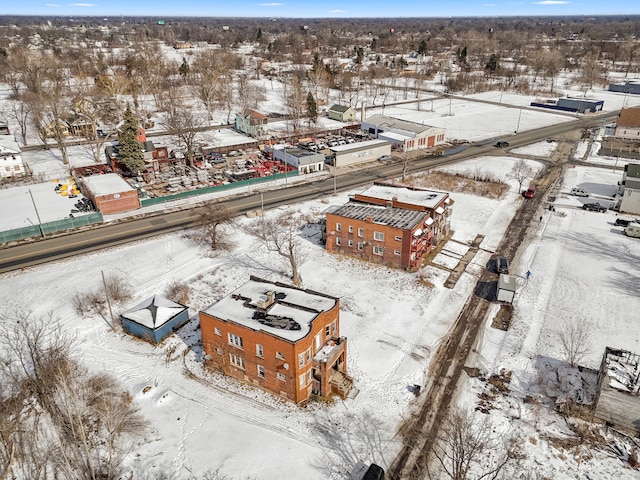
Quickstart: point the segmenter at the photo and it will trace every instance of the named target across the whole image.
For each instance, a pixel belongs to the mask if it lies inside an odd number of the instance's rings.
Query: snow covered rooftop
[[[207,314],[226,321],[231,321],[255,330],[264,331],[290,341],[296,341],[302,339],[309,333],[312,322],[320,313],[328,311],[335,307],[337,303],[337,298],[306,290],[302,290],[279,283],[274,283],[254,277],[246,283],[216,303],[203,310]],[[270,292],[274,293],[275,301],[266,308],[260,308],[261,303],[266,300]]]
[[[406,209],[402,208],[388,207],[376,205],[367,205],[355,202],[349,202],[329,212],[330,213],[339,216],[363,221],[371,217],[374,223],[385,225],[395,228],[411,230],[418,225],[428,217],[427,213],[420,211]]]
[[[18,143],[14,139],[14,138],[8,135],[0,135],[0,155],[9,155],[22,153]]]
[[[382,199],[389,201],[395,198],[399,202],[408,204],[417,205],[430,209],[436,208],[444,199],[448,197],[448,193],[444,192],[422,189],[415,189],[404,186],[395,186],[383,184],[375,184],[358,195],[360,195]]]
[[[83,178],[83,181],[87,188],[96,196],[108,195],[118,193],[135,190],[132,186],[116,173],[110,173],[112,174],[96,175]]]
[[[330,150],[337,153],[341,153],[353,151],[358,151],[386,145],[390,145],[388,141],[375,139],[366,141],[343,145],[339,145],[334,147],[330,147]]]
[[[158,295],[154,295],[121,315],[122,317],[130,320],[151,329],[155,329],[160,327],[175,317],[188,308]]]
[[[388,133],[387,129],[391,129],[400,130],[416,134],[418,134],[435,127],[414,122],[403,120],[381,115],[373,115],[365,120],[366,123],[376,125],[376,126],[385,128],[385,134]]]

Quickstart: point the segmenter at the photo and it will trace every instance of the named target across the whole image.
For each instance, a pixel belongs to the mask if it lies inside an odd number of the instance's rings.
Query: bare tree
[[[573,319],[563,325],[559,333],[561,348],[566,360],[570,367],[575,367],[591,352],[590,333],[591,327],[588,321],[580,319]]]
[[[512,167],[510,174],[519,184],[519,192],[523,191],[522,190],[522,185],[527,179],[533,175],[533,170],[530,166],[525,159],[520,158],[515,161]]]
[[[266,249],[276,253],[288,261],[291,269],[292,283],[297,286],[302,285],[302,279],[299,271],[299,267],[303,262],[304,259],[299,238],[298,231],[299,224],[297,220],[297,212],[285,212],[268,219],[262,218],[258,220],[252,233],[258,237]]]
[[[174,91],[169,97],[169,108],[165,122],[165,126],[169,132],[177,136],[178,140],[184,147],[186,151],[186,157],[189,167],[193,167],[196,143],[197,138],[201,128],[204,126],[201,116],[196,113],[178,97],[177,92]]]
[[[284,87],[283,92],[284,100],[291,123],[292,129],[295,133],[301,128],[301,121],[306,105],[306,96],[303,91],[303,85],[297,76],[293,75],[284,82]]]
[[[233,214],[220,202],[214,201],[208,203],[202,207],[202,212],[200,216],[199,227],[199,238],[204,243],[208,244],[213,251],[217,250],[229,248],[230,244],[224,234],[223,227],[233,222]]]
[[[127,393],[121,390],[113,379],[102,373],[90,373],[72,357],[73,342],[62,334],[54,318],[38,319],[19,313],[12,316],[12,321],[2,319],[3,328],[0,334],[0,394],[3,407],[0,412],[0,459],[4,468],[19,478],[40,479],[61,478],[73,480],[114,480],[118,478],[124,458],[133,448],[135,438],[144,432],[145,424],[132,405]],[[13,425],[7,425],[7,419],[12,421]]]
[[[509,464],[516,463],[519,457],[518,442],[511,439],[505,439],[492,432],[492,426],[487,416],[469,411],[463,410],[454,410],[447,415],[440,432],[430,444],[430,452],[434,459],[427,467],[427,478],[441,480],[446,478],[454,480],[481,479],[495,480],[499,478]]]
[[[34,94],[27,94],[14,96],[14,98],[5,109],[9,117],[15,120],[19,127],[20,131],[20,135],[24,146],[28,146],[27,133],[27,129],[31,111],[30,102],[24,100],[29,96]]]

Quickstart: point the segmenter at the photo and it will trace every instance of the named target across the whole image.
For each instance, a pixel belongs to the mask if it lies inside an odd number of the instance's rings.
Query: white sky
[[[243,218],[230,231],[235,249],[213,256],[181,231],[42,266],[0,275],[0,309],[7,320],[17,311],[30,311],[39,317],[55,311],[64,330],[78,339],[78,354],[89,367],[112,372],[129,392],[152,426],[135,455],[127,460],[128,469],[152,476],[164,473],[174,480],[216,469],[235,478],[255,477],[266,480],[286,478],[315,480],[331,478],[319,465],[338,461],[338,453],[324,442],[316,427],[331,417],[331,430],[352,440],[354,450],[342,449],[349,460],[375,461],[383,466],[391,462],[399,446],[396,430],[416,401],[408,386],[428,382],[426,368],[439,342],[452,324],[501,239],[512,216],[522,201],[516,182],[508,176],[514,157],[482,157],[456,166],[452,170],[491,172],[511,185],[508,193],[500,201],[454,192],[453,237],[435,262],[451,268],[477,234],[485,235],[481,248],[453,290],[442,287],[448,273],[430,265],[416,275],[327,254],[319,241],[319,229],[311,227],[301,230],[307,260],[300,268],[305,287],[341,298],[341,334],[348,338],[348,368],[359,394],[355,398],[301,409],[251,387],[201,370],[200,332],[191,324],[157,347],[111,330],[103,318],[80,319],[73,311],[70,299],[75,292],[99,289],[100,272],[124,275],[134,287],[134,300],[118,309],[124,311],[176,281],[188,282],[192,290],[190,305],[192,315],[245,283],[251,275],[286,282],[287,266],[280,258],[265,251],[241,227],[259,220]],[[554,448],[548,435],[568,436],[566,424],[545,405],[540,407],[522,402],[526,395],[543,398],[539,381],[543,368],[557,368],[561,356],[557,332],[564,323],[573,319],[591,324],[593,347],[585,363],[596,368],[606,345],[640,352],[640,334],[636,325],[640,302],[638,275],[633,268],[640,258],[640,240],[626,237],[613,224],[616,214],[588,212],[578,208],[584,200],[566,194],[575,185],[586,189],[601,203],[609,203],[622,174],[613,170],[616,159],[589,157],[594,166],[569,168],[557,193],[556,212],[542,211],[543,221],[532,225],[532,237],[510,261],[513,275],[533,274],[516,296],[512,328],[507,333],[487,327],[469,364],[491,374],[505,368],[512,371],[511,392],[491,414],[499,434],[506,432],[521,434],[528,457],[524,466],[544,478],[564,479],[579,478],[640,478],[639,474],[605,451],[589,450],[578,454]],[[424,118],[447,128],[447,138],[492,138],[510,133],[520,109],[500,109],[454,100],[450,117],[448,100],[434,107],[441,115]],[[34,218],[26,191],[18,189],[0,190],[2,228]],[[66,215],[71,201],[53,193],[53,182],[30,186],[42,216]],[[294,206],[319,218],[324,209],[347,201],[348,193]],[[522,111],[521,130],[568,119],[572,117]],[[482,386],[480,381],[463,378],[459,403],[473,409]],[[25,153],[25,159],[41,165],[44,171],[56,162],[50,151],[39,154]],[[547,157],[551,145],[545,142],[519,150],[523,154]],[[599,91],[607,110],[621,108],[623,97]],[[382,438],[383,453],[369,451],[365,441],[376,430]],[[518,106],[529,103],[530,99],[504,93],[501,101]],[[418,112],[392,112],[416,121]],[[426,278],[434,287],[423,286],[418,277]],[[203,381],[197,381],[184,374],[188,370]],[[487,92],[485,98],[501,92]],[[529,159],[535,169],[541,165]]]

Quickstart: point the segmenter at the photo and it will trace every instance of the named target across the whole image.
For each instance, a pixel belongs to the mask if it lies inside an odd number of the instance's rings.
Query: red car
[[[527,198],[533,198],[535,195],[535,191],[536,191],[534,186],[530,186],[523,194],[524,197]]]

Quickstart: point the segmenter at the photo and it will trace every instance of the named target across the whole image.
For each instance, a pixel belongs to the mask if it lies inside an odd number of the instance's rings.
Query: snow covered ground
[[[230,252],[211,254],[182,233],[175,233],[0,276],[0,318],[8,322],[17,310],[41,317],[53,311],[65,332],[78,338],[78,355],[89,367],[110,372],[122,382],[150,424],[150,430],[126,466],[137,474],[179,480],[217,469],[233,478],[290,479],[344,478],[332,472],[361,460],[388,465],[400,445],[396,430],[416,400],[409,387],[425,383],[432,354],[467,299],[521,201],[517,183],[509,175],[514,157],[479,158],[450,169],[489,172],[509,183],[509,192],[499,201],[451,191],[455,203],[452,225],[455,234],[434,263],[414,275],[327,254],[320,243],[320,229],[313,224],[301,230],[307,260],[300,268],[305,287],[341,298],[341,334],[349,338],[348,368],[359,394],[353,399],[299,408],[254,388],[203,370],[196,313],[247,281],[250,275],[287,282],[285,263],[261,248],[242,226],[259,220],[241,217],[229,231],[235,247]],[[490,414],[498,431],[519,434],[526,454],[525,466],[540,478],[640,478],[640,474],[606,451],[568,451],[552,441],[570,435],[563,418],[551,412],[547,395],[552,387],[541,383],[547,372],[556,373],[563,358],[557,334],[563,323],[575,320],[590,323],[592,349],[584,364],[596,368],[606,345],[640,352],[640,334],[635,324],[640,301],[637,267],[640,256],[640,240],[626,237],[613,224],[616,214],[588,212],[579,208],[584,199],[567,195],[572,186],[582,186],[605,204],[614,192],[622,173],[613,171],[614,163],[589,156],[594,166],[568,168],[554,212],[542,211],[543,221],[533,226],[535,234],[510,263],[513,274],[531,271],[531,278],[516,296],[511,329],[505,332],[487,326],[470,364],[489,374],[511,370],[510,394],[496,400]],[[100,288],[100,272],[124,275],[134,288],[134,300],[117,308],[122,312],[177,280],[189,283],[191,322],[164,343],[155,347],[112,329],[103,317],[78,318],[69,301],[74,293]],[[511,132],[521,109],[513,107],[503,123],[480,120],[495,107],[451,101],[454,115],[448,115],[449,100],[434,106],[453,138],[491,138]],[[479,233],[485,236],[481,248],[453,290],[443,288],[447,272]],[[328,206],[346,202],[348,193],[277,210],[298,209],[319,217]],[[572,118],[521,111],[521,130]],[[459,404],[473,407],[484,384],[478,378],[462,382]],[[524,155],[547,157],[553,145],[545,142],[519,150]],[[7,200],[1,202],[0,226],[11,220]],[[51,201],[36,199],[40,211],[55,210]],[[377,435],[382,439],[377,447],[369,441]],[[505,93],[502,102],[518,103]],[[528,160],[534,169],[541,168],[538,162]],[[47,160],[38,163],[48,172]],[[603,162],[612,168],[595,167]],[[52,181],[46,184],[54,195]],[[428,124],[437,118],[424,117]]]

